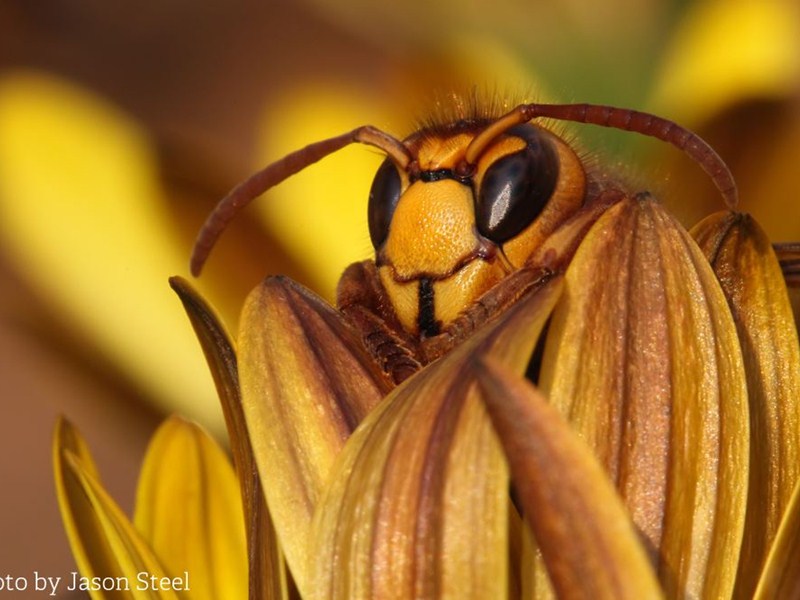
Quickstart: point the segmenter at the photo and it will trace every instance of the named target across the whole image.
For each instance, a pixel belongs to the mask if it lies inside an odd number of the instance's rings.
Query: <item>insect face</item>
[[[547,130],[528,124],[514,127],[485,147],[471,168],[464,168],[466,149],[487,123],[466,123],[459,130],[448,132],[419,132],[405,142],[417,162],[410,171],[398,169],[390,158],[381,165],[374,180],[369,199],[369,223],[380,279],[403,327],[413,334],[435,335],[481,295],[514,270],[520,268],[544,239],[555,221],[560,221],[582,204],[585,193],[585,175],[579,159],[568,145]]]
[[[369,199],[368,222],[376,259],[349,266],[339,283],[337,303],[340,314],[360,336],[365,348],[396,383],[465,340],[484,320],[511,307],[523,294],[555,271],[563,270],[593,222],[612,204],[631,194],[611,179],[590,174],[569,145],[551,131],[530,123],[538,118],[574,121],[627,130],[661,139],[684,151],[711,177],[730,208],[736,206],[737,190],[730,171],[713,149],[694,133],[666,119],[634,110],[587,104],[523,104],[496,119],[476,118],[429,126],[402,141],[368,125],[310,145],[272,163],[237,186],[218,205],[199,233],[190,265],[196,276],[217,239],[234,216],[261,193],[320,159],[354,142],[376,146],[388,156],[374,178]]]

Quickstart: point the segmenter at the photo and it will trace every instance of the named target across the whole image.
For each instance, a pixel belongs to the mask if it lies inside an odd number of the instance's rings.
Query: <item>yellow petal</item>
[[[305,595],[308,589],[307,546],[312,513],[326,483],[335,459],[354,428],[391,387],[339,313],[299,285],[285,278],[269,278],[251,293],[243,309],[239,341],[239,369],[243,405],[250,438],[270,511],[289,565],[301,592]]]
[[[646,196],[620,202],[601,217],[584,240],[566,274],[566,294],[556,310],[548,336],[541,376],[541,388],[590,445],[609,472],[636,523],[657,553],[659,578],[670,596],[728,597],[734,583],[743,527],[748,478],[748,426],[747,399],[741,353],[730,311],[712,270],[690,236],[655,202]]]
[[[152,588],[150,577],[155,576],[158,583],[165,574],[164,570],[150,548],[101,485],[85,443],[75,429],[63,418],[57,424],[53,443],[56,489],[62,517],[76,562],[82,576],[93,582],[93,578],[101,578],[98,584],[102,584],[102,578],[112,578],[105,581],[115,588],[117,592],[105,592],[99,587],[90,591],[95,600],[111,597],[124,598],[177,598],[176,593],[159,584],[157,589],[137,589],[144,585],[138,575],[143,572],[147,587]],[[63,581],[64,587],[72,582]]]
[[[800,482],[795,487],[791,500],[785,512],[773,545],[770,551],[753,598],[757,600],[768,600],[788,598],[796,598],[800,596],[800,572],[797,568],[797,558],[800,554]]]
[[[169,283],[180,298],[200,342],[216,384],[224,413],[232,450],[234,465],[238,474],[246,523],[248,553],[249,581],[248,587],[254,596],[263,600],[285,597],[287,592],[284,560],[277,543],[276,533],[267,509],[249,438],[247,433],[238,380],[237,360],[232,340],[214,311],[186,281],[174,276]]]
[[[750,408],[751,445],[748,507],[737,592],[743,597],[752,595],[762,566],[800,475],[800,350],[791,307],[780,266],[770,243],[765,234],[749,215],[722,212],[708,217],[691,231],[711,263],[731,307],[743,351]]]
[[[471,366],[474,357],[488,352],[509,364],[519,374],[523,373],[540,332],[561,290],[560,280],[555,280],[519,301],[501,317],[483,328],[459,347],[402,383],[371,413],[347,443],[330,478],[330,487],[315,514],[310,554],[314,576],[310,598],[406,598],[411,597],[500,598],[508,593],[508,474],[501,451],[475,387]]]
[[[209,435],[196,425],[174,416],[163,423],[150,442],[139,480],[134,521],[136,527],[160,558],[165,569],[174,577],[189,572],[191,579],[191,597],[202,599],[225,598],[247,598],[247,559],[243,516],[238,483],[232,467],[226,456]]]
[[[311,287],[327,300],[332,301],[340,275],[349,264],[369,258],[373,253],[367,227],[367,202],[371,183],[383,156],[358,144],[335,153],[273,189],[259,206],[266,227],[292,254],[312,278]],[[361,125],[369,124],[384,127],[387,116],[377,109],[384,104],[340,86],[316,82],[305,82],[301,87],[287,90],[283,97],[273,102],[263,120],[262,148],[259,152],[264,164],[315,141],[343,133]]]
[[[63,312],[77,338],[126,370],[153,398],[159,398],[183,414],[191,415],[219,430],[218,413],[209,375],[197,370],[201,354],[193,341],[173,326],[181,319],[180,310],[164,287],[167,275],[186,270],[187,251],[174,241],[158,178],[153,148],[141,130],[129,118],[97,97],[51,77],[22,71],[0,79],[0,162],[3,174],[0,178],[0,237],[20,270],[46,300]]]
[[[488,359],[476,366],[484,400],[505,452],[522,507],[540,548],[553,585],[559,596],[564,598],[619,599],[657,598],[661,596],[660,587],[628,514],[612,483],[591,451],[575,434],[557,411],[548,405],[546,398],[528,382],[494,360]]]
[[[697,122],[706,119],[742,98],[783,96],[794,89],[800,76],[800,12],[796,3],[780,0],[712,0],[692,5],[674,38],[672,47],[665,53],[665,66],[651,104],[682,121]]]

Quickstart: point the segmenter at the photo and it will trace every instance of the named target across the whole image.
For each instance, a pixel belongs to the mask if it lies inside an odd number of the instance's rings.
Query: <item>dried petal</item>
[[[138,483],[134,524],[143,537],[148,541],[167,571],[174,576],[187,572],[191,574],[191,597],[210,600],[217,598],[242,599],[247,595],[247,560],[244,523],[238,483],[229,460],[213,439],[198,426],[178,417],[172,417],[163,423],[150,442]]]
[[[541,386],[553,403],[591,446],[608,471],[637,525],[651,545],[660,579],[669,596],[729,597],[735,577],[744,520],[748,465],[748,420],[746,390],[740,349],[731,315],[714,274],[690,236],[649,196],[642,195],[614,206],[597,222],[580,247],[568,271],[565,295],[553,317],[544,357]]]
[[[578,438],[558,412],[547,403],[547,399],[529,383],[492,359],[476,365],[483,398],[503,446],[524,512],[538,543],[555,590],[562,598],[621,599],[656,598],[662,596],[657,580],[628,514],[611,482],[589,447]]]
[[[287,593],[285,563],[277,542],[275,529],[267,509],[248,434],[242,405],[238,379],[237,360],[232,341],[220,320],[212,309],[186,281],[178,277],[172,277],[169,283],[180,298],[201,344],[219,394],[231,444],[234,465],[238,474],[246,523],[249,575],[248,587],[251,600],[266,600],[285,597]]]
[[[505,597],[508,592],[508,475],[505,460],[478,394],[471,365],[474,357],[488,352],[510,365],[520,375],[524,370],[540,332],[561,290],[559,279],[530,294],[447,355],[405,381],[379,405],[351,437],[337,463],[328,491],[315,516],[311,550],[314,598],[397,598],[420,597],[489,598]]]
[[[695,227],[692,232],[719,279],[733,314],[743,352],[750,408],[751,445],[748,507],[737,591],[744,598],[752,595],[762,566],[800,474],[800,350],[791,307],[781,269],[768,238],[749,215],[722,212],[710,216]]]
[[[63,521],[77,565],[84,578],[110,577],[119,582],[118,587],[130,587],[130,590],[121,590],[119,595],[123,598],[153,598],[152,590],[137,590],[137,575],[143,571],[159,579],[165,576],[165,571],[148,545],[102,486],[85,442],[68,421],[59,418],[55,431],[53,444],[56,490]],[[178,597],[173,590],[159,590],[157,597],[173,599]],[[103,590],[92,590],[90,595],[96,600],[105,598]]]
[[[243,405],[254,453],[270,511],[289,565],[301,592],[305,595],[308,587],[307,546],[312,513],[328,479],[335,459],[352,431],[392,386],[374,364],[341,316],[319,298],[286,278],[269,278],[251,293],[246,302],[241,320],[239,370]]]

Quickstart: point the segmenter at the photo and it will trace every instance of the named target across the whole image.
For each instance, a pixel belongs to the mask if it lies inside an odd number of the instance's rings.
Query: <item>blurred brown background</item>
[[[557,8],[510,0],[492,3],[443,2],[439,4],[311,0],[304,2],[264,1],[126,3],[0,0],[0,77],[27,69],[51,74],[99,95],[138,123],[152,141],[175,232],[188,260],[192,236],[215,200],[252,169],[261,145],[263,113],[289,90],[308,82],[324,81],[350,91],[367,106],[383,105],[386,115],[402,113],[405,90],[469,81],[512,90],[538,88],[561,100],[608,103],[646,109],[676,29],[699,2],[617,0],[598,6],[586,0],[569,0]],[[61,312],[61,306],[39,288],[19,257],[0,241],[0,482],[0,575],[65,574],[74,568],[53,495],[50,438],[57,414],[67,414],[88,439],[110,492],[128,512],[133,504],[136,476],[147,439],[169,407],[149,386],[108,355]],[[788,225],[776,235],[800,234],[796,177],[789,178],[780,156],[798,157],[797,81],[786,78],[786,87],[761,96],[759,89],[731,98],[722,111],[691,125],[706,128],[721,144],[748,196],[759,196],[764,172],[771,170],[778,203],[776,217],[755,203],[757,217]],[[254,218],[237,224],[221,246],[216,266],[209,265],[209,281],[226,283],[213,299],[233,326],[237,302],[267,272],[282,272],[313,285],[314,274]],[[705,178],[667,151],[664,161],[652,146],[642,155],[624,133],[586,131],[587,144],[597,156],[606,155],[637,183],[656,176],[656,189],[681,190],[695,208],[720,205]],[[642,175],[636,162],[645,154],[651,162]],[[325,96],[312,112],[326,113]],[[192,335],[182,322],[175,326],[186,336]],[[137,260],[158,262],[158,257],[141,255]],[[41,178],[48,176],[48,164],[41,164]]]
[[[194,198],[204,208],[197,208],[198,216],[250,166],[255,130],[253,125],[273,89],[279,89],[288,78],[341,75],[344,80],[380,75],[381,54],[333,27],[307,8],[289,3],[201,3],[178,0],[158,3],[54,2],[0,2],[0,68],[34,67],[55,73],[98,92],[135,117],[164,145],[164,177],[173,179],[177,195]],[[136,476],[146,441],[160,419],[134,380],[98,355],[59,318],[58,310],[29,287],[7,258],[0,263],[0,401],[2,405],[2,432],[0,436],[0,575],[65,574],[74,568],[60,521],[53,492],[50,439],[56,415],[67,414],[88,439],[110,492],[129,511],[132,506]],[[206,160],[212,163],[212,172],[201,168],[198,177],[181,169]],[[180,155],[184,147],[192,149],[191,156]]]

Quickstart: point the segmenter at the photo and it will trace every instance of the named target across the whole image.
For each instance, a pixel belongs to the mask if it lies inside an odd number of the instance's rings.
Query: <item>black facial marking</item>
[[[421,335],[425,335],[429,337],[437,335],[440,331],[440,323],[435,320],[434,303],[434,290],[432,280],[428,278],[423,278],[419,280],[418,299],[418,327]]]
[[[438,169],[440,170],[421,171],[419,175],[419,179],[424,182],[433,182],[445,179],[451,179],[455,177],[451,169]]]

